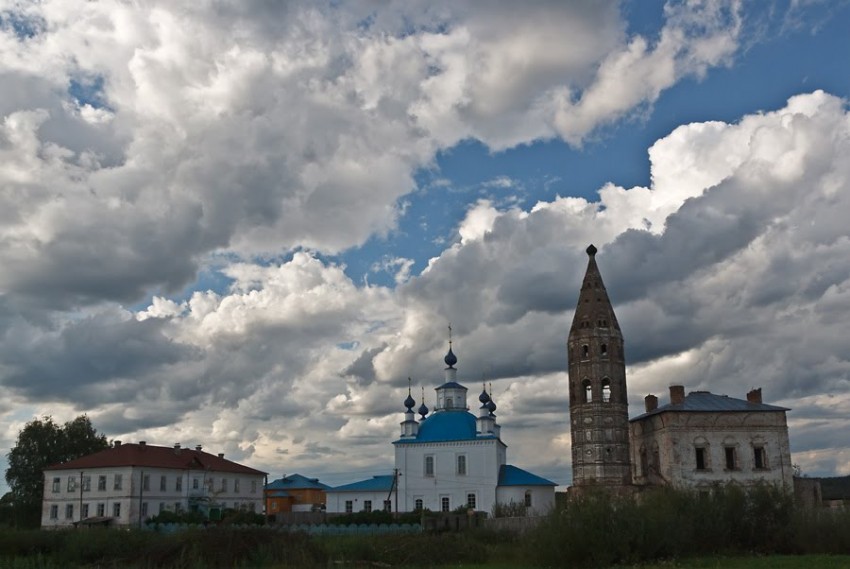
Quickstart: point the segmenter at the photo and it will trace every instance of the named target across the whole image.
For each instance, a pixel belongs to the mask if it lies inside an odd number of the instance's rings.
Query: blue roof
[[[734,398],[724,395],[716,395],[706,391],[694,391],[687,394],[682,404],[669,404],[660,406],[654,410],[630,419],[631,422],[667,411],[686,412],[751,412],[788,411],[788,408],[760,403],[751,403],[745,400]]]
[[[335,492],[364,491],[384,491],[389,492],[393,484],[393,475],[378,475],[369,479],[329,489],[327,492],[331,493]]]
[[[271,482],[265,486],[266,490],[285,490],[308,489],[328,490],[330,487],[322,483],[316,478],[308,478],[299,474],[292,474]]]
[[[553,482],[538,476],[512,465],[501,465],[499,473],[498,486],[558,486]]]
[[[436,412],[420,423],[418,434],[416,438],[395,440],[393,444],[400,443],[422,443],[469,440],[477,440],[491,438],[497,438],[493,435],[476,436],[476,417],[466,410],[443,410]]]

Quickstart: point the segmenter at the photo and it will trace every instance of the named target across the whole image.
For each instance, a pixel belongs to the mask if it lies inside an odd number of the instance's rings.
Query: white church
[[[445,383],[436,388],[436,402],[434,412],[429,415],[429,410],[423,401],[418,410],[419,420],[413,410],[416,404],[410,392],[404,403],[406,409],[401,427],[401,437],[395,441],[395,474],[380,476],[327,490],[327,513],[348,513],[381,509],[404,512],[426,509],[447,512],[461,507],[491,513],[497,503],[525,508],[526,515],[543,515],[554,506],[555,483],[506,463],[506,446],[501,437],[501,428],[496,421],[496,403],[484,389],[478,399],[480,406],[477,417],[470,412],[467,402],[467,388],[457,382],[456,355],[452,352],[450,339],[446,358]]]

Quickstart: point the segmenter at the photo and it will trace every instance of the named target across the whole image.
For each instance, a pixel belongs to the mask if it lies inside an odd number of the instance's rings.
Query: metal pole
[[[144,472],[143,469],[140,473],[140,481],[139,490],[140,488],[139,497],[139,513],[138,517],[139,521],[138,524],[140,530],[142,527],[142,504],[144,488]]]
[[[79,521],[81,522],[83,518],[82,519],[83,501],[83,471],[81,471],[80,474],[80,504]]]

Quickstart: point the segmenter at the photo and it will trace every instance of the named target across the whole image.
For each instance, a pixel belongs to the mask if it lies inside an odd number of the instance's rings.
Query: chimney
[[[684,403],[685,395],[685,390],[684,386],[680,385],[671,385],[669,389],[670,393],[671,404],[675,405]]]
[[[755,388],[747,393],[747,400],[749,403],[760,404],[762,403],[762,388]]]
[[[174,449],[179,449],[181,448],[181,444],[179,443],[175,443],[174,445]]]
[[[199,452],[202,451],[202,445],[198,444],[197,446],[196,444],[195,450]]]
[[[655,410],[658,406],[658,398],[654,395],[650,394],[645,397],[645,408],[646,412],[650,412]]]
[[[139,441],[139,446],[144,447],[146,446],[146,441]]]
[[[116,447],[122,446],[120,445],[123,443],[119,440],[114,440],[113,442],[113,446]]]
[[[223,454],[225,453],[218,453],[218,457],[221,459],[223,459],[225,455]]]

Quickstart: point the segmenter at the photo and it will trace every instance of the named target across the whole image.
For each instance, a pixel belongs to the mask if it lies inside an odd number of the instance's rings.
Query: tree
[[[39,526],[40,520],[41,504],[44,490],[44,469],[53,464],[69,461],[106,448],[108,444],[106,437],[97,433],[87,415],[82,415],[62,425],[56,424],[50,416],[28,422],[19,433],[16,443],[7,456],[9,466],[6,472],[6,480],[10,487],[18,522],[23,525]]]

